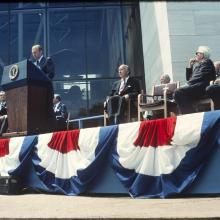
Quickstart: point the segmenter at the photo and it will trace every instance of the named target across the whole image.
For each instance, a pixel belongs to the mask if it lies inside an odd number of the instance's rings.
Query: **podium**
[[[14,136],[36,134],[41,133],[48,132],[50,127],[50,114],[52,107],[53,89],[52,84],[50,80],[45,73],[35,66],[31,61],[27,60],[23,60],[23,61],[4,67],[1,85],[3,89],[6,93],[6,97],[8,118],[8,133],[3,134],[3,136]]]

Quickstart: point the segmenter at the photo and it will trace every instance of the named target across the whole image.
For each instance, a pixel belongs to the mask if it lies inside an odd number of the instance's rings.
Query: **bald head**
[[[167,74],[162,74],[160,78],[160,80],[161,84],[165,84],[170,83],[170,76]]]
[[[128,65],[123,64],[119,66],[118,71],[120,78],[121,78],[125,79],[129,74],[130,73],[130,69]]]
[[[33,45],[32,48],[32,56],[33,56],[35,60],[39,60],[40,56],[41,58],[42,53],[42,49],[41,45],[37,44],[38,45]]]

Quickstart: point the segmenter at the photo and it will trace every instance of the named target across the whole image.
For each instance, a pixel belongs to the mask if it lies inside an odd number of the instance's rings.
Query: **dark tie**
[[[36,64],[37,62],[37,66],[39,66],[39,60],[37,60]]]

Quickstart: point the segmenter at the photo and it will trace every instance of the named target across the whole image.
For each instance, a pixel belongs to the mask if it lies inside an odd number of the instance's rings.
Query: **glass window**
[[[26,12],[20,11],[12,12],[11,16],[11,20],[10,31],[11,31],[10,38],[10,63],[14,63],[22,60],[31,58],[31,49],[32,45],[37,44],[41,44],[44,48],[44,32],[45,24],[44,26],[45,19],[45,15],[43,11],[41,10],[36,10],[34,11],[29,12],[31,11]]]
[[[144,85],[144,70],[141,40],[141,33],[138,3],[124,2],[123,1],[102,3],[96,2],[89,2],[76,1],[72,2],[36,2],[0,3],[0,43],[0,64],[0,75],[4,65],[8,65],[22,60],[31,58],[31,47],[35,44],[42,44],[45,56],[51,56],[55,64],[55,76],[53,80],[55,93],[61,94],[62,99],[71,114],[71,118],[78,118],[103,114],[103,103],[111,90],[112,83],[118,79],[118,66],[123,63],[128,64],[131,68],[131,75],[139,79]],[[103,119],[99,119],[97,123],[102,126]],[[86,126],[94,125],[94,123],[84,122]],[[7,10],[10,5],[10,11]]]
[[[88,83],[88,92],[89,110],[89,115],[99,115],[103,114],[103,104],[106,99],[106,95],[107,97],[111,91],[112,85],[112,83],[119,79],[102,79],[98,80],[89,80]]]
[[[43,2],[19,2],[15,3],[10,3],[9,5],[11,10],[12,9],[28,9],[41,8],[45,7],[45,3]]]
[[[122,24],[120,7],[87,7],[86,10],[86,16],[85,14],[86,22],[86,55],[88,78],[110,77],[117,77],[117,69],[119,64],[124,63],[122,31]]]
[[[62,101],[67,107],[67,111],[71,113],[71,118],[77,118],[88,115],[87,114],[87,88],[86,81],[73,81],[67,80],[69,81],[54,81],[53,83],[54,89],[54,93],[59,94],[61,95]]]
[[[8,5],[9,7],[8,3],[0,3],[0,11],[4,11],[8,10]]]
[[[0,81],[2,76],[4,66],[10,65],[9,64],[9,59],[8,46],[9,30],[8,13],[0,12],[0,46]]]
[[[122,8],[123,24],[123,33],[124,45],[126,60],[127,64],[129,65],[131,70],[131,74],[133,74],[136,76],[143,76],[144,78],[144,68],[143,53],[141,35],[141,29],[140,20],[139,9],[138,5],[135,5],[131,6],[123,6]]]
[[[66,7],[73,7],[80,6],[84,6],[84,2],[80,1],[78,1],[70,2],[72,1],[68,2],[51,2],[53,1],[49,2],[49,7],[57,7],[61,8]]]
[[[64,77],[69,77],[69,79],[81,79],[86,77],[85,54],[85,41],[84,8],[75,8],[73,9],[58,10],[54,9],[49,11],[48,22],[49,20],[48,40],[49,54],[55,62],[56,74],[54,80],[62,80],[66,78]]]

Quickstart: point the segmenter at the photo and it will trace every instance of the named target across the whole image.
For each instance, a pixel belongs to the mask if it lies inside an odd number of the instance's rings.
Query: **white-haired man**
[[[190,59],[189,62],[189,66],[186,70],[186,76],[187,84],[183,86],[176,90],[174,94],[174,98],[178,106],[179,110],[181,114],[185,114],[195,112],[193,108],[193,101],[204,96],[205,95],[206,87],[211,83],[209,82],[216,79],[216,74],[214,65],[211,59],[209,59],[210,57],[210,49],[206,46],[199,46],[197,51],[196,52],[196,56]]]
[[[136,108],[134,102],[140,92],[140,86],[138,80],[130,76],[130,69],[128,65],[123,64],[118,67],[118,73],[120,78],[121,79],[113,83],[112,89],[108,97],[107,98],[107,102],[104,103],[104,107],[107,112],[109,116],[109,124],[115,124],[122,123],[126,122],[125,117],[125,110],[127,107],[127,101],[130,100],[130,106],[131,114],[134,115],[135,113]]]

